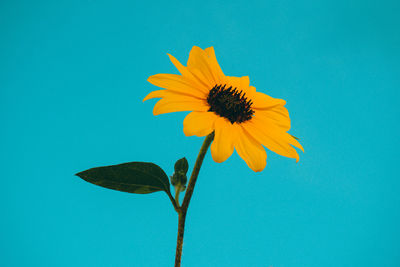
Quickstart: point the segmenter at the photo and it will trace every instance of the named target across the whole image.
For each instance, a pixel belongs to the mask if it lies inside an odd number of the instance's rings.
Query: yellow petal
[[[211,151],[212,157],[214,161],[220,163],[224,161],[231,156],[234,150],[234,140],[236,139],[237,127],[239,127],[235,124],[231,124],[226,118],[219,117],[215,122],[215,135],[213,143],[211,145]]]
[[[283,140],[278,138],[274,138],[270,135],[268,135],[257,128],[250,124],[246,124],[244,127],[248,132],[250,134],[259,142],[261,143],[269,149],[274,152],[280,155],[291,158],[295,158],[297,162],[299,160],[299,156],[296,150],[286,142]]]
[[[196,46],[194,46],[190,52],[189,57],[187,64],[189,71],[191,71],[196,77],[201,78],[201,81],[210,86],[210,90],[216,83],[216,81],[214,77],[211,69],[208,62],[208,55],[200,48]],[[198,72],[202,73],[201,74],[200,76]],[[193,73],[196,72],[198,73]]]
[[[206,98],[207,96],[206,92],[201,88],[197,87],[186,80],[181,75],[169,74],[156,74],[148,78],[148,81],[154,85],[160,87],[179,93],[189,95],[200,98]]]
[[[184,101],[182,102],[189,101],[197,101],[204,102],[207,100],[190,95],[179,93],[174,91],[166,90],[157,90],[148,94],[143,100],[144,101],[155,98],[168,98],[169,100],[176,101]]]
[[[204,50],[208,56],[208,62],[214,76],[216,84],[224,84],[226,83],[225,76],[216,58],[214,49],[213,47],[209,47]]]
[[[263,121],[264,124],[274,124],[278,126],[284,130],[284,131],[288,131],[290,129],[291,125],[289,114],[288,110],[283,106],[282,105],[278,105],[267,109],[255,110],[255,112],[254,116],[258,117],[259,119]]]
[[[245,92],[248,90],[250,81],[248,76],[238,77],[230,76],[226,76],[227,83],[228,87],[231,86],[234,88],[236,88]]]
[[[251,96],[256,92],[256,88],[253,86],[249,86],[249,87],[246,93],[250,96]]]
[[[294,145],[299,148],[302,149],[301,145],[290,135],[283,130],[276,126],[272,124],[264,124],[259,119],[258,121],[256,116],[249,121],[242,124],[242,125],[246,132],[259,142],[265,146],[272,151],[280,155],[291,158],[295,158],[297,162],[299,160],[299,156],[297,152],[291,145]]]
[[[186,98],[186,99],[183,97],[179,98],[175,97],[177,98],[164,98],[158,101],[155,105],[153,110],[153,114],[156,115],[173,112],[184,111],[201,111],[206,112],[209,108],[209,107],[204,101],[198,100],[191,100],[194,98]]]
[[[251,94],[251,99],[253,103],[252,107],[255,109],[264,109],[273,107],[279,105],[285,105],[286,103],[286,101],[284,100],[271,97],[263,93],[257,92],[253,92],[255,93]]]
[[[274,138],[282,140],[287,143],[293,146],[298,148],[304,152],[304,149],[300,143],[291,135],[275,124],[274,123],[270,124],[266,124],[265,121],[260,120],[258,116],[254,116],[251,121],[248,121],[254,123],[256,127],[263,130],[263,131],[269,133],[267,134]]]
[[[291,135],[287,133],[286,132],[285,138],[286,136],[286,141],[287,139],[289,143],[294,146],[300,149],[304,154],[304,149],[300,143]]]
[[[176,58],[169,54],[168,55],[171,61],[178,70],[182,75],[182,76],[190,82],[191,85],[192,83],[194,87],[201,89],[205,92],[207,92],[210,90],[209,86],[205,84],[200,82],[188,69],[188,68],[182,65]]]
[[[247,132],[243,130],[242,125],[238,128],[238,135],[235,142],[235,146],[236,150],[239,155],[247,164],[253,171],[257,172],[261,171],[265,168],[266,164],[266,160],[267,156],[265,150],[262,145],[258,142],[251,136]]]
[[[210,134],[214,129],[214,123],[217,118],[217,116],[212,112],[198,112],[194,111],[194,112],[189,113],[186,117],[183,122],[183,130],[185,135],[188,136],[193,136],[193,135],[201,137]]]
[[[181,64],[175,57],[170,54],[167,54],[169,57],[171,61],[178,70],[182,75],[190,75],[190,74],[186,67]]]
[[[215,84],[214,84],[204,76],[202,72],[198,69],[195,69],[191,68],[190,71],[192,75],[196,80],[199,83],[204,87],[202,88],[208,88],[207,91],[207,93],[213,88]]]
[[[143,102],[150,99],[157,98],[161,98],[165,96],[165,94],[166,90],[155,90],[157,91],[153,91],[148,94],[143,100]]]

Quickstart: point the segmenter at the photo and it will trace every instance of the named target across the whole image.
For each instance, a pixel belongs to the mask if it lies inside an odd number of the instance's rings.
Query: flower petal
[[[214,161],[220,163],[224,161],[231,156],[234,150],[234,141],[237,135],[237,125],[231,123],[224,118],[220,117],[215,121],[214,129],[215,127],[215,135],[213,143],[211,145],[211,151],[212,157]]]
[[[208,80],[200,70],[196,68],[190,68],[190,71],[192,75],[196,80],[199,83],[204,87],[202,88],[208,88],[207,91],[207,93],[213,88],[215,84]]]
[[[238,77],[230,76],[226,76],[227,84],[229,86],[233,86],[231,87],[236,88],[245,92],[248,90],[250,81],[248,76]]]
[[[165,95],[166,90],[155,90],[157,91],[153,91],[148,94],[143,100],[143,102],[150,99],[157,98],[163,98]]]
[[[201,78],[202,82],[203,82],[209,86],[210,86],[210,90],[216,83],[216,81],[213,75],[213,73],[208,61],[208,56],[205,51],[204,51],[200,48],[196,46],[193,46],[192,50],[190,51],[189,58],[187,64],[189,70],[199,78]],[[198,75],[200,74],[197,72],[201,72],[202,75]]]
[[[193,84],[190,84],[190,81],[185,80],[183,76],[179,75],[171,74],[157,74],[149,77],[148,80],[151,83],[156,86],[170,90],[179,93],[189,95],[200,98],[206,98],[207,96],[203,89],[197,87]]]
[[[249,86],[249,87],[246,93],[251,97],[256,91],[256,88],[253,86]]]
[[[149,93],[143,100],[144,101],[155,98],[167,98],[171,100],[188,101],[198,101],[203,102],[207,100],[203,99],[190,95],[179,93],[174,91],[166,90],[157,90]]]
[[[212,112],[198,112],[194,111],[194,112],[189,113],[185,118],[183,122],[183,130],[185,135],[188,136],[193,136],[193,135],[201,137],[210,134],[214,129],[214,123],[217,118],[217,116]]]
[[[209,107],[204,101],[198,100],[193,100],[193,98],[189,97],[182,96],[180,97],[166,97],[158,101],[155,105],[153,110],[153,114],[156,115],[173,112],[184,111],[201,111],[206,112],[209,108]]]
[[[167,53],[167,54],[169,57],[171,61],[181,74],[185,76],[186,75],[190,76],[190,73],[185,66],[182,65],[175,57],[170,54]]]
[[[213,75],[215,79],[216,84],[224,84],[226,83],[225,78],[225,76],[216,58],[214,49],[213,47],[209,47],[204,50],[208,56],[208,59],[209,65],[212,71]]]
[[[262,145],[258,142],[244,130],[241,124],[238,128],[238,135],[235,142],[235,146],[236,150],[239,155],[247,164],[253,171],[257,172],[261,171],[265,168],[267,155]]]
[[[258,116],[254,116],[251,121],[259,128],[261,129],[269,135],[274,138],[283,140],[287,143],[293,146],[298,148],[304,152],[304,149],[300,143],[291,135],[275,124],[273,123],[267,123],[264,121],[260,120]]]
[[[282,105],[278,105],[267,109],[255,110],[255,112],[254,116],[258,117],[258,119],[262,120],[264,124],[271,124],[271,123],[276,125],[283,129],[284,131],[288,131],[291,127],[291,123],[288,110],[283,106]]]
[[[246,132],[259,142],[265,146],[272,151],[280,155],[291,158],[295,158],[297,162],[299,160],[299,156],[297,152],[291,145],[293,145],[301,149],[303,147],[293,137],[277,126],[270,124],[264,124],[261,120],[257,120],[256,116],[249,121],[242,124]]]
[[[273,107],[279,105],[285,105],[286,103],[286,101],[281,99],[274,98],[263,93],[259,92],[253,92],[250,97],[253,103],[252,107],[255,109],[264,109]]]
[[[183,66],[176,58],[169,54],[168,55],[171,61],[178,70],[186,80],[187,80],[195,87],[200,89],[204,92],[206,93],[207,92],[210,90],[209,86],[205,84],[200,81],[189,71],[187,67]]]

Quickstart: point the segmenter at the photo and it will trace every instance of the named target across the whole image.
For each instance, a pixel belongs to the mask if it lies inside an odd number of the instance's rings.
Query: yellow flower
[[[277,99],[256,91],[255,87],[249,85],[249,76],[239,77],[226,76],[222,71],[217,61],[213,47],[204,49],[194,46],[191,50],[186,68],[176,58],[168,54],[172,62],[181,74],[159,74],[149,77],[148,81],[154,85],[166,89],[154,91],[147,95],[143,101],[154,98],[161,98],[154,106],[153,114],[157,115],[165,113],[181,111],[193,111],[186,116],[183,123],[185,136],[205,136],[215,131],[215,137],[211,147],[212,158],[219,163],[229,158],[235,149],[239,155],[254,172],[262,171],[266,165],[266,154],[264,146],[280,155],[299,160],[299,155],[292,145],[304,151],[299,142],[287,132],[290,128],[290,120],[288,112],[284,106],[286,102],[281,99]]]

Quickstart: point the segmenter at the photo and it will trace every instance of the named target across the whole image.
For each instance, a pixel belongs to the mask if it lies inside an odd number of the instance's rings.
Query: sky
[[[400,1],[383,0],[269,1],[242,0],[166,1],[81,0],[37,1],[5,0],[0,3],[0,148],[1,175],[0,198],[0,265],[6,267],[89,266],[173,266],[176,242],[177,216],[165,192],[138,195],[109,190],[85,182],[73,174],[94,167],[133,161],[155,162],[171,176],[175,160],[186,156],[192,169],[203,138],[184,136],[182,122],[187,112],[183,112],[152,116],[153,100],[142,103],[144,96],[157,88],[146,81],[149,76],[159,73],[178,73],[167,57],[168,52],[185,64],[190,50],[194,45],[204,48],[213,46],[224,73],[231,76],[248,76],[258,91],[286,100],[292,123],[290,133],[299,138],[305,150],[298,163],[267,150],[267,165],[263,172],[254,173],[235,152],[225,163],[217,163],[207,154],[189,207],[183,250],[182,266],[310,267],[331,266],[400,266],[400,221],[399,140],[400,32]]]

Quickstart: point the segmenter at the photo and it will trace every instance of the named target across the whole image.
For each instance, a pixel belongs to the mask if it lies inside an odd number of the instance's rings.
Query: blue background
[[[185,113],[152,116],[153,101],[142,103],[143,96],[156,88],[146,81],[148,76],[158,73],[177,73],[165,53],[171,53],[184,63],[192,46],[215,47],[218,60],[226,74],[234,76],[249,75],[252,83],[257,89],[274,97],[285,99],[292,118],[292,134],[301,138],[305,151],[298,163],[268,151],[267,169],[260,173],[253,173],[235,153],[226,163],[216,164],[207,154],[189,210],[183,256],[183,266],[248,266],[252,267],[323,266],[400,266],[399,109],[400,61],[399,1],[350,1],[344,0],[314,1],[151,1],[1,1],[0,6],[0,112],[1,119],[0,266],[172,266],[175,249],[177,217],[165,193],[134,195],[105,189],[89,184],[73,175],[91,167],[134,161],[150,161],[159,164],[171,175],[175,159],[186,155],[192,166],[203,138],[183,136],[182,125]]]

